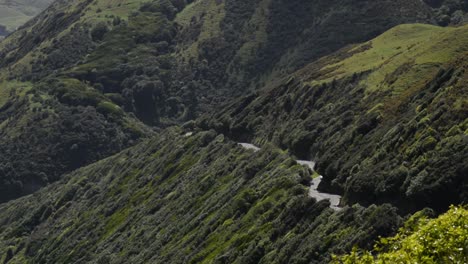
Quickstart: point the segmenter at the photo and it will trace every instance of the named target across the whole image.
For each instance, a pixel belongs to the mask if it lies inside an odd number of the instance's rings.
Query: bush
[[[408,220],[405,225],[396,236],[389,238],[381,238],[380,242],[375,245],[373,252],[367,251],[361,251],[356,248],[349,254],[340,257],[334,256],[333,263],[337,264],[366,263],[425,263],[429,264],[444,263],[466,263],[468,259],[468,211],[466,207],[458,207],[452,206],[448,212],[440,216],[436,219],[429,219],[420,213],[418,213]]]
[[[101,22],[97,24],[96,24],[94,28],[91,30],[91,34],[92,40],[97,42],[103,40],[104,36],[109,30],[106,24],[107,23]]]

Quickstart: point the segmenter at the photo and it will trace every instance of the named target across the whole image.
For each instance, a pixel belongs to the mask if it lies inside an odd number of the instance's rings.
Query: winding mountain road
[[[318,187],[323,177],[319,176],[312,180],[309,192],[309,196],[316,199],[317,201],[326,200],[330,200],[330,207],[334,210],[338,211],[342,209],[339,205],[340,204],[341,196],[334,194],[325,193],[318,191]],[[315,162],[311,161],[301,160],[296,160],[297,163],[302,165],[307,166],[313,171],[315,171]],[[255,151],[256,152],[260,150],[260,148],[252,144],[248,143],[237,143],[241,146],[246,149]]]

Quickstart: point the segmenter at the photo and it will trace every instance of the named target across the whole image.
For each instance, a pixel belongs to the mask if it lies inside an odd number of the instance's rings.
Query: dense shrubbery
[[[356,244],[367,249],[379,235],[388,236],[395,232],[401,221],[394,208],[388,205],[364,207],[356,205],[335,213],[326,201],[317,203],[307,195],[309,186],[302,183],[304,177],[311,177],[309,170],[297,164],[285,153],[271,146],[266,146],[259,152],[248,151],[212,131],[201,131],[190,137],[183,136],[186,132],[176,129],[168,129],[157,138],[142,143],[115,156],[78,170],[67,176],[60,182],[46,188],[27,198],[0,205],[0,261],[11,257],[10,263],[73,263],[77,262],[140,263],[211,263],[215,262],[234,263],[325,263],[329,261],[331,253],[342,254],[349,251]]]
[[[6,68],[12,65],[31,54],[30,52],[35,51],[33,57],[41,55],[41,52],[37,52],[37,48],[44,42],[48,41],[65,43],[63,48],[58,45],[54,45],[58,50],[52,49],[44,53],[48,55],[55,52],[53,61],[48,66],[57,67],[70,66],[55,61],[58,57],[57,52],[72,58],[76,61],[78,54],[83,56],[83,50],[89,47],[88,36],[82,34],[80,25],[73,24],[81,18],[82,12],[91,2],[91,0],[84,0],[79,2],[68,12],[63,12],[63,2],[54,3],[49,9],[39,15],[28,23],[11,37],[12,42],[2,46],[0,53],[0,68]],[[33,71],[40,68],[40,72],[35,72],[41,76],[45,76],[51,73],[50,71],[58,68],[42,67],[43,60],[29,60],[29,65],[35,65],[29,71]],[[12,78],[24,78],[29,79],[35,77],[29,72],[22,72],[26,69],[20,69],[18,73],[13,70],[8,72]],[[58,39],[59,34],[73,26],[73,28],[68,35]],[[64,61],[68,58],[60,58]]]
[[[180,79],[175,79],[177,71],[174,64],[174,59],[170,53],[174,47],[173,39],[176,33],[176,27],[172,20],[177,9],[168,1],[156,1],[142,5],[139,12],[129,17],[128,23],[112,30],[106,36],[101,46],[82,64],[67,73],[67,75],[86,80],[103,93],[119,94],[123,100],[120,105],[127,111],[134,113],[147,124],[163,126],[170,124],[177,120],[186,121],[194,111],[192,101],[194,96],[186,96],[184,89],[173,89],[174,82],[181,82],[190,77],[190,75]]]
[[[354,264],[391,263],[426,263],[430,264],[449,263],[466,263],[468,260],[468,210],[463,207],[452,207],[449,211],[435,219],[429,219],[421,212],[414,215],[406,222],[404,227],[400,229],[396,236],[389,238],[381,238],[379,243],[374,246],[374,251],[365,251],[361,252],[355,248],[349,255],[338,257],[335,256],[332,263]]]
[[[150,132],[138,125],[138,121],[129,119],[124,116],[119,107],[109,101],[91,88],[76,80],[66,79],[50,81],[38,84],[23,97],[10,97],[11,102],[0,114],[0,119],[3,123],[0,130],[2,137],[0,144],[0,201],[2,202],[22,195],[31,193],[44,186],[59,179],[62,174],[111,155],[133,144],[135,140]]]
[[[348,43],[363,40],[401,21],[420,21],[411,12],[424,12],[418,8],[397,16],[393,15],[404,9],[385,8],[389,14],[362,16],[354,2],[331,3],[327,0],[312,4],[286,1],[273,1],[268,7],[253,1],[225,1],[217,14],[194,11],[189,24],[179,25],[176,18],[190,1],[174,0],[155,0],[128,9],[128,17],[110,14],[102,15],[103,9],[99,7],[94,15],[89,13],[97,3],[84,0],[73,3],[73,8],[58,2],[7,40],[0,51],[0,65],[10,79],[34,80],[40,89],[31,93],[34,98],[47,97],[47,112],[40,104],[24,100],[2,110],[2,115],[24,117],[23,122],[35,122],[28,128],[25,123],[13,122],[2,131],[18,135],[13,138],[2,138],[5,153],[9,152],[16,165],[27,168],[26,172],[14,174],[9,159],[5,159],[3,178],[9,192],[36,188],[58,177],[62,173],[120,150],[139,134],[133,125],[124,124],[125,114],[131,112],[146,124],[164,127],[194,119],[201,113],[212,111],[222,102],[245,92],[250,87],[263,85],[261,79],[275,79],[313,59],[330,52]],[[309,155],[308,146],[316,144],[314,139],[322,127],[306,132],[301,127],[297,127],[288,137],[273,139],[281,146],[290,146],[300,157]],[[374,116],[362,118],[356,132],[366,135],[377,124]],[[340,22],[341,13],[335,15],[334,5],[342,6],[348,20],[353,22],[349,28],[343,28]],[[238,123],[233,129],[249,138],[254,125],[247,127]],[[422,149],[430,148],[435,142],[429,136],[411,155]],[[417,196],[421,193],[417,180],[410,184],[410,194]],[[292,111],[294,98],[287,98],[283,108],[288,112]],[[355,23],[367,22],[369,16],[372,23],[367,23],[368,27],[356,32]],[[73,122],[80,126],[85,127],[87,131],[74,132]],[[206,28],[217,16],[221,17],[214,28]],[[256,115],[255,125],[269,121]],[[25,187],[23,177],[27,177],[34,187]],[[214,32],[209,37],[201,36],[204,29]],[[332,177],[339,172],[332,165],[329,170]],[[335,19],[314,23],[329,15]],[[229,122],[227,118],[217,124],[225,127]],[[332,188],[343,189],[343,186],[334,184]],[[55,166],[50,163],[52,159],[58,159]],[[368,2],[371,7],[380,3]],[[36,149],[48,151],[39,154]],[[288,52],[295,47],[298,52]],[[91,19],[95,14],[99,19]],[[418,178],[424,180],[422,174]]]
[[[213,128],[239,140],[253,140],[259,143],[270,141],[300,157],[317,160],[317,170],[325,176],[319,189],[325,191],[343,193],[345,203],[366,205],[391,202],[405,211],[419,210],[427,206],[442,211],[449,205],[466,202],[468,148],[466,131],[468,124],[466,120],[467,113],[463,103],[457,107],[449,107],[467,90],[463,82],[465,77],[461,72],[455,73],[449,68],[439,72],[413,96],[397,99],[385,91],[365,92],[364,82],[366,74],[358,74],[312,87],[299,80],[292,79],[272,89],[248,97],[230,105],[225,110],[198,120],[198,126],[205,128]],[[391,110],[392,105],[400,105],[399,109]],[[393,101],[384,107],[385,100]]]
[[[32,196],[0,206],[0,260],[6,263],[200,263],[317,263],[330,261],[330,253],[345,254],[354,244],[369,250],[377,237],[393,235],[402,221],[394,205],[403,211],[412,211],[428,205],[442,211],[448,204],[467,201],[467,141],[466,102],[458,100],[467,94],[461,62],[439,72],[419,90],[368,91],[364,81],[369,71],[312,85],[308,81],[331,73],[336,65],[320,71],[323,62],[336,62],[372,47],[372,42],[356,50],[350,47],[301,71],[278,86],[251,94],[221,111],[186,125],[200,134],[183,138],[184,131],[169,129],[158,137],[106,159],[151,132],[133,117],[151,126],[166,127],[196,118],[199,114],[216,110],[221,103],[248,90],[280,79],[310,61],[348,44],[367,39],[400,22],[432,21],[431,11],[419,1],[298,1],[274,0],[266,7],[263,1],[214,1],[216,11],[190,6],[188,24],[179,24],[177,17],[190,1],[174,0],[157,0],[135,7],[122,17],[107,14],[91,24],[81,20],[92,1],[84,0],[69,10],[60,2],[12,36],[18,43],[2,42],[0,69],[9,79],[33,80],[32,90],[13,92],[0,108],[0,202],[29,193],[61,178],[63,174],[97,161],[66,176],[63,180]],[[310,172],[297,164],[286,154],[265,142],[271,142],[301,158],[318,160],[318,171],[325,175],[321,190],[344,193],[344,204],[362,203],[334,212],[326,201],[317,202],[306,195]],[[252,140],[264,145],[262,152],[252,154],[213,131],[201,132],[196,128],[215,129],[238,141]],[[460,12],[448,9],[464,8],[456,1],[446,1],[439,6],[441,24],[449,15],[460,19]],[[393,85],[412,64],[385,75],[384,82]],[[96,13],[107,12],[98,6]]]

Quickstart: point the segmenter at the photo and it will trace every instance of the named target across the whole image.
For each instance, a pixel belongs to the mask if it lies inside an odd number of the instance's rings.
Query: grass
[[[363,82],[369,92],[379,90],[391,90],[395,93],[401,93],[411,87],[420,86],[428,82],[431,77],[445,64],[455,59],[458,54],[462,54],[468,51],[466,47],[468,43],[468,26],[444,28],[425,24],[409,24],[397,26],[371,41],[355,47],[347,51],[347,58],[338,62],[333,62],[321,68],[323,74],[320,78],[313,80],[310,84],[319,84],[328,82],[358,73],[373,71]]]
[[[102,240],[104,240],[111,236],[118,228],[120,226],[125,222],[130,214],[130,209],[127,207],[125,207],[119,210],[107,219],[107,223],[105,227],[104,228],[104,234],[102,238]]]
[[[448,212],[435,219],[429,219],[420,212],[412,216],[399,231],[394,237],[386,238],[381,238],[379,242],[375,244],[373,252],[365,251],[361,251],[356,248],[349,254],[341,257],[334,256],[333,263],[342,263],[346,264],[355,263],[419,263],[466,263],[467,257],[466,253],[467,249],[466,239],[468,238],[468,229],[466,228],[468,224],[468,210],[464,207],[458,207],[452,206]]]
[[[181,51],[184,58],[196,58],[198,55],[198,47],[200,43],[206,40],[220,35],[221,31],[220,24],[224,18],[225,14],[225,6],[224,2],[220,3],[216,0],[209,0],[205,1],[195,1],[190,4],[186,7],[179,13],[175,19],[176,22],[184,27],[189,26],[191,22],[194,17],[198,20],[203,19],[200,35],[199,35],[197,40]],[[204,14],[203,18],[200,18],[201,14]]]
[[[4,82],[0,82],[0,108],[4,106],[8,101],[12,92],[14,92],[20,96],[24,96],[28,90],[29,91],[32,87],[32,84],[28,82],[10,81],[2,81]]]

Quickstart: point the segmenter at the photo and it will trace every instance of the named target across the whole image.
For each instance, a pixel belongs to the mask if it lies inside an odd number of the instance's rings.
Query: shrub
[[[429,219],[421,213],[417,213],[411,218],[406,223],[396,236],[389,238],[381,238],[380,242],[375,245],[373,252],[367,251],[361,251],[356,248],[349,254],[340,257],[334,256],[332,263],[341,263],[345,264],[352,263],[420,263],[466,263],[468,259],[468,211],[466,207],[458,207],[452,206],[448,212],[435,219]]]
[[[107,23],[101,22],[97,24],[96,25],[91,31],[91,34],[92,40],[97,42],[103,40],[104,36],[109,30],[106,24]]]

